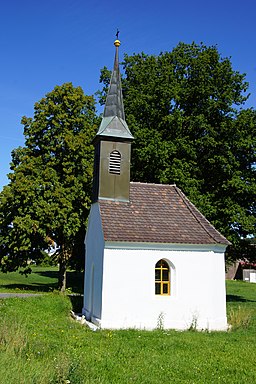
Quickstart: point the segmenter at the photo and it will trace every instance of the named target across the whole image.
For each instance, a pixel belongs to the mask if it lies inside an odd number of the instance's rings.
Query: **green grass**
[[[255,357],[256,353],[255,337],[256,333],[256,284],[228,281],[227,286],[228,292],[227,301],[228,313],[234,313],[233,317],[242,318],[249,312],[250,322],[245,324],[241,323],[228,332],[183,332],[155,330],[151,332],[131,330],[121,331],[112,331],[104,330],[93,332],[71,319],[69,313],[72,306],[69,297],[53,292],[46,295],[29,298],[13,298],[0,300],[0,383],[14,384],[57,384],[118,383],[122,384],[131,383],[145,384],[162,383],[200,383],[204,384],[225,383],[256,383]],[[45,282],[33,280],[31,284],[37,287]],[[52,283],[54,278],[48,274],[47,278]],[[17,281],[12,284],[10,279],[9,285],[21,284]],[[40,279],[47,276],[38,274]]]
[[[32,273],[26,276],[19,273],[20,272],[5,273],[7,274],[0,273],[0,292],[46,292],[52,291],[57,288],[58,284],[58,267],[50,267],[32,266]],[[71,289],[75,293],[83,293],[83,274],[73,271],[67,271],[67,287]]]

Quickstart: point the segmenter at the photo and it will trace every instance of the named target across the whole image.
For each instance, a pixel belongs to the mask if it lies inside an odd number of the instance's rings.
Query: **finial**
[[[116,39],[114,43],[115,46],[118,47],[122,44],[121,43],[119,39],[119,34],[120,32],[117,28]]]

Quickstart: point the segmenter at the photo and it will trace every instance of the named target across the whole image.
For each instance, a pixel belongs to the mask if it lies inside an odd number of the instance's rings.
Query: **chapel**
[[[229,241],[217,231],[189,200],[176,185],[170,185],[130,182],[130,170],[131,144],[134,139],[125,120],[118,55],[120,41],[116,39],[114,65],[102,120],[94,141],[95,150],[93,192],[93,199],[89,217],[85,243],[86,252],[83,313],[87,320],[101,328],[114,329],[123,329],[132,328],[152,330],[158,327],[184,330],[193,327],[198,329],[227,330],[224,253]]]

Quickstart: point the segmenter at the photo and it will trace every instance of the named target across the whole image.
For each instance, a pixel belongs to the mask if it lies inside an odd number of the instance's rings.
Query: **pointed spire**
[[[115,55],[114,66],[111,77],[110,84],[106,100],[102,121],[96,136],[106,136],[118,138],[123,139],[128,139],[132,140],[133,138],[125,120],[125,116],[123,102],[121,81],[121,77],[119,67],[118,50],[121,43],[117,38],[114,43],[116,50]],[[117,35],[118,38],[118,32]]]
[[[125,120],[125,116],[124,112],[122,92],[121,83],[121,77],[119,67],[118,53],[118,49],[120,45],[120,40],[115,40],[114,44],[116,48],[114,66],[112,73],[109,90],[107,95],[105,107],[103,117],[117,116],[124,120]]]

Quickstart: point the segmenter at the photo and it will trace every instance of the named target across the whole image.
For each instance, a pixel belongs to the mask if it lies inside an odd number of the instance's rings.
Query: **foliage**
[[[170,52],[162,53],[158,56],[151,56],[143,53],[130,56],[126,55],[123,64],[125,75],[123,81],[124,102],[127,122],[131,131],[135,137],[132,156],[132,178],[137,181],[161,183],[176,183],[207,218],[232,242],[234,247],[229,250],[229,256],[235,258],[241,256],[256,260],[255,254],[243,239],[255,234],[256,220],[256,201],[255,197],[256,185],[256,111],[252,109],[241,109],[248,96],[246,92],[249,85],[245,82],[245,75],[233,70],[230,58],[221,58],[216,46],[207,47],[202,44],[180,44]],[[110,81],[105,67],[101,79],[105,86]],[[105,99],[103,93],[100,99]]]
[[[60,266],[60,277],[59,284],[61,289],[65,289],[65,272],[72,259],[72,255],[78,247],[80,251],[80,260],[83,259],[81,240],[85,233],[85,229],[90,203],[90,197],[93,166],[93,147],[91,143],[96,131],[95,100],[90,96],[85,96],[80,87],[75,88],[70,82],[57,87],[34,105],[34,118],[22,117],[22,123],[24,127],[25,146],[18,148],[12,152],[11,172],[9,176],[10,183],[5,187],[0,195],[0,247],[1,267],[2,271],[14,271],[21,267],[26,269],[28,259],[39,260],[43,258],[45,249],[51,250],[57,257],[57,261]]]
[[[190,383],[252,383],[256,382],[255,361],[255,353],[256,311],[255,304],[256,284],[232,281],[228,283],[228,298],[234,298],[227,303],[230,310],[240,307],[251,310],[251,321],[247,329],[241,328],[227,332],[178,332],[170,330],[141,331],[133,330],[116,331],[104,330],[93,332],[69,318],[71,306],[68,296],[54,293],[26,299],[18,298],[0,300],[0,359],[1,381],[5,383],[47,384],[66,383],[78,384],[85,383],[128,383],[153,384],[161,382]]]

